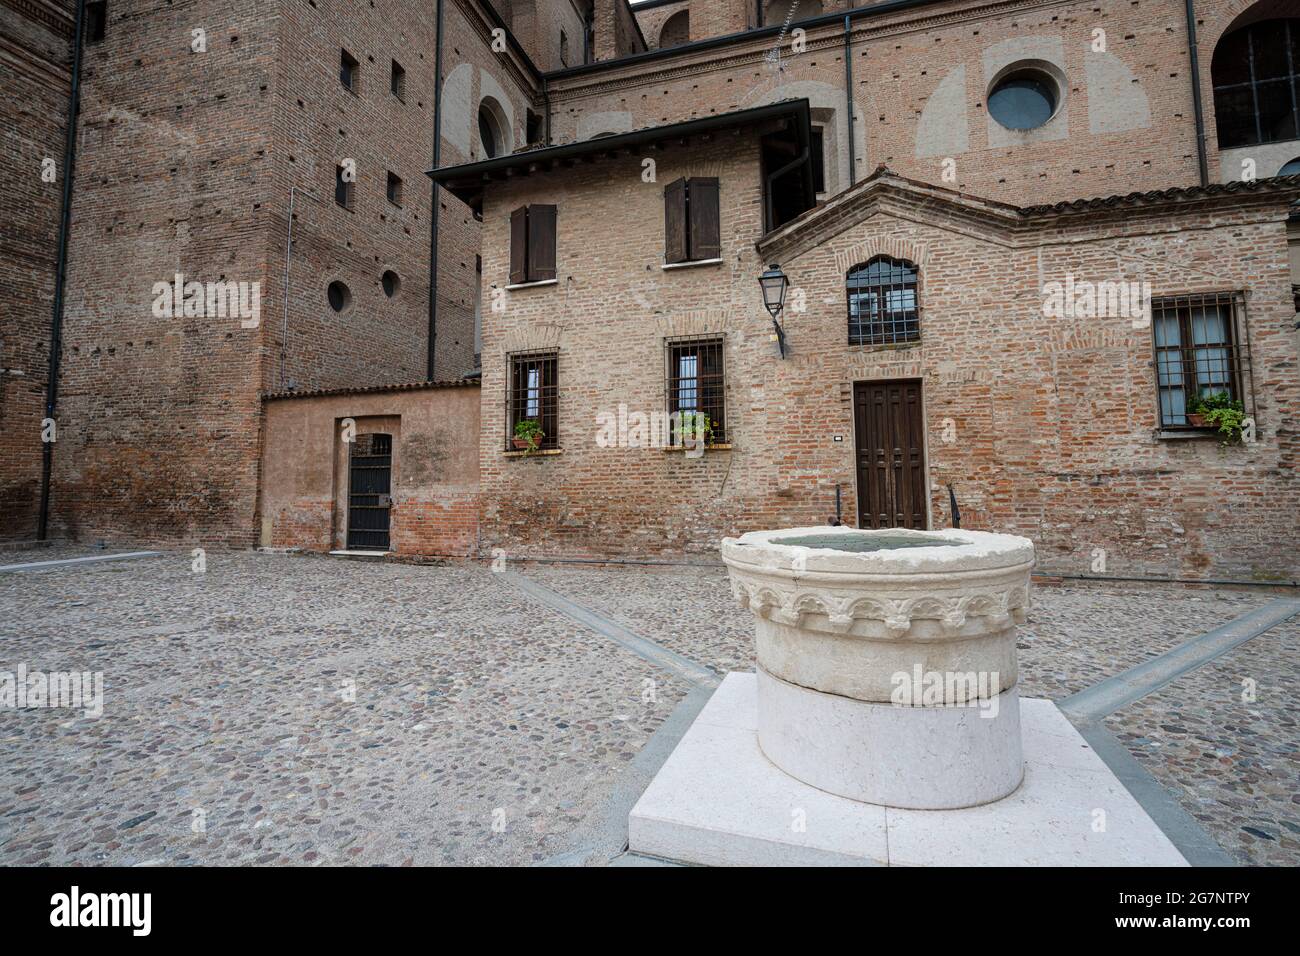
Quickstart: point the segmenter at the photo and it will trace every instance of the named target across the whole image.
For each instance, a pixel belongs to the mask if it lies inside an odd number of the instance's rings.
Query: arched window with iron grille
[[[891,345],[920,341],[920,321],[918,297],[918,268],[908,260],[898,260],[882,255],[850,270],[847,279],[849,345]]]

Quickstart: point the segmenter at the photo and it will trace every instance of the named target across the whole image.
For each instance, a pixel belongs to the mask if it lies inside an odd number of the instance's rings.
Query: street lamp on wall
[[[778,264],[772,264],[759,278],[765,307],[771,315],[780,352],[782,359],[786,356],[785,334],[779,320],[784,307],[786,292],[789,286],[789,280]]]

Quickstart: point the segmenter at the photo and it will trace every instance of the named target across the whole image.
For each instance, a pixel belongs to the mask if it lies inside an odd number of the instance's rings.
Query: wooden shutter
[[[528,235],[527,280],[531,282],[554,280],[556,276],[556,206],[533,204],[528,207]]]
[[[690,230],[689,253],[692,260],[702,260],[715,259],[721,257],[720,234],[719,181],[715,178],[692,178],[689,182],[689,208]]]
[[[665,263],[670,264],[686,261],[688,257],[687,248],[686,197],[686,179],[680,179],[665,187]]]
[[[519,284],[527,281],[527,207],[521,207],[511,212],[510,253],[510,269],[509,280],[511,284]]]

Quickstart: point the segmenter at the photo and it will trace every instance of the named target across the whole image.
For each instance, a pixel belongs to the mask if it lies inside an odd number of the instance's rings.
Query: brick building
[[[1109,573],[1294,578],[1295,504],[1297,232],[1289,172],[1299,158],[1300,9],[1286,0],[1195,2],[1190,21],[1185,0],[900,0],[855,6],[846,0],[508,0],[359,5],[330,0],[157,5],[108,0],[102,38],[85,43],[52,492],[56,535],[293,544],[292,518],[267,513],[266,467],[270,395],[326,392],[339,420],[353,417],[335,392],[361,389],[357,413],[383,429],[382,394],[406,407],[426,392],[369,390],[482,375],[478,449],[479,547],[584,554],[705,551],[723,534],[771,522],[826,520],[838,485],[845,519],[944,525],[951,520],[949,483],[969,526],[1013,529],[1039,540],[1055,568],[1087,572],[1104,551]],[[623,406],[648,413],[704,398],[705,375],[726,437],[703,455],[601,447],[594,415]],[[1049,317],[1042,291],[1056,281],[1149,285],[1154,304],[1145,329],[1125,316]],[[155,286],[176,276],[202,283],[259,283],[261,316],[157,315]],[[867,426],[854,408],[878,401],[909,406],[906,483],[855,463]],[[1187,399],[1228,389],[1255,421],[1254,443],[1227,448],[1186,422]],[[34,455],[6,430],[0,460],[5,507],[30,516]],[[540,411],[529,386],[555,396],[555,449],[516,455],[509,416]],[[756,281],[777,260],[792,284],[780,355]],[[465,552],[465,531],[411,537],[398,491],[389,517],[404,550]],[[32,277],[32,353],[10,367],[40,366],[53,271]],[[860,311],[870,297],[905,308],[882,329]],[[40,409],[18,411],[9,375],[2,409],[27,423]],[[435,81],[439,7],[443,18],[441,89]],[[5,3],[28,25],[37,1]],[[433,218],[428,167],[444,183]],[[47,141],[63,122],[53,95]]]

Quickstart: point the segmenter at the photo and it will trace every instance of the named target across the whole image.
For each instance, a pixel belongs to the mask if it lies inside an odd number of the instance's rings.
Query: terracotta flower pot
[[[512,440],[512,445],[514,449],[524,451],[532,449],[533,445],[529,439],[517,437],[513,437]]]
[[[1186,415],[1188,424],[1194,427],[1204,427],[1206,423],[1204,414],[1188,413]]]

